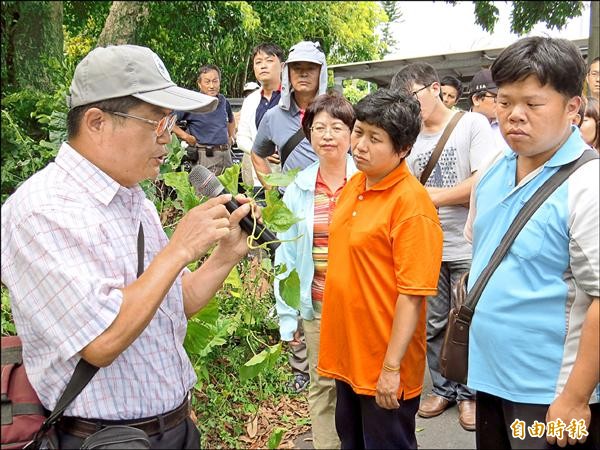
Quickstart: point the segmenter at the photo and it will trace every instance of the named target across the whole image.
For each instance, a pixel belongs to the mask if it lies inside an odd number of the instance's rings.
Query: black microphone
[[[206,197],[211,198],[216,197],[227,192],[225,188],[213,173],[208,169],[201,165],[195,165],[189,174],[188,178],[190,183],[195,189],[197,193]],[[248,235],[252,235],[254,229],[257,237],[256,241],[260,244],[266,243],[267,247],[273,255],[281,242],[272,242],[277,240],[276,235],[270,231],[263,225],[257,221],[255,226],[254,221],[250,213],[239,221],[240,226]],[[226,209],[231,213],[242,206],[233,198],[225,204]]]

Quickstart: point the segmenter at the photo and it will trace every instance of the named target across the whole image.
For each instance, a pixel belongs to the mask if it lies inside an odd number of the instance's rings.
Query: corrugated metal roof
[[[440,79],[447,75],[458,77],[466,88],[474,74],[482,68],[488,68],[505,47],[499,48],[420,57],[401,59],[389,59],[342,64],[328,66],[333,72],[336,85],[341,84],[341,80],[350,79],[360,79],[374,83],[381,87],[388,86],[394,74],[403,67],[409,64],[417,62],[423,62],[431,64],[436,70]],[[584,57],[587,57],[588,39],[580,39],[573,41],[580,49]]]

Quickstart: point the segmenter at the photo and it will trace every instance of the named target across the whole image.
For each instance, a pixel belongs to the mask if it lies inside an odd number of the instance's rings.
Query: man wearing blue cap
[[[191,392],[197,377],[183,346],[188,318],[202,308],[214,295],[233,266],[247,253],[246,236],[237,224],[251,209],[247,203],[230,215],[224,205],[232,196],[224,194],[190,210],[180,221],[170,240],[164,232],[156,210],[139,185],[142,180],[157,178],[175,122],[174,110],[205,112],[214,110],[218,99],[175,86],[159,57],[148,48],[125,45],[95,48],[76,67],[68,98],[68,141],[62,144],[54,162],[22,184],[1,208],[1,279],[9,289],[14,320],[23,344],[23,359],[30,381],[45,408],[52,411],[81,359],[100,369],[67,409],[57,428],[59,448],[80,448],[84,440],[108,425],[126,425],[144,431],[152,448],[200,448],[199,432],[189,416]],[[217,242],[215,249],[199,269],[191,273],[185,266],[203,257]]]

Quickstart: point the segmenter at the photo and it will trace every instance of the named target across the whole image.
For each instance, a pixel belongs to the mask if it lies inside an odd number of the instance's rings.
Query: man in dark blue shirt
[[[219,93],[221,73],[219,68],[215,65],[204,65],[199,69],[198,84],[201,93],[211,96],[216,97],[220,100],[217,107],[213,112],[200,114],[180,111],[177,112],[178,121],[187,121],[187,131],[176,126],[173,131],[181,139],[185,141],[199,153],[197,162],[212,171],[215,175],[219,175],[228,167],[232,165],[232,160],[230,148],[235,138],[235,121],[230,104],[224,96]]]

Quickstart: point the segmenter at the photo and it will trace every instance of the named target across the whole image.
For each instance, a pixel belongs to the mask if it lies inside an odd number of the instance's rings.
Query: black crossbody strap
[[[480,275],[467,295],[466,305],[471,312],[474,310],[484,289],[492,275],[506,254],[519,233],[535,212],[554,191],[574,172],[580,167],[590,161],[599,158],[598,152],[588,149],[576,160],[563,166],[543,184],[523,206],[515,218],[493,254],[489,262]]]
[[[89,363],[81,358],[77,364],[73,374],[63,393],[57,402],[55,407],[43,424],[37,436],[41,436],[55,424],[62,416],[65,410],[82,391],[96,374],[99,368]],[[144,270],[144,235],[142,223],[140,222],[137,241],[138,263],[138,269],[137,276],[140,277]]]
[[[455,113],[446,126],[431,155],[421,175],[420,180],[421,184],[425,185],[440,157],[444,147],[449,137],[460,119],[464,116],[465,112],[463,110]]]
[[[142,223],[140,222],[137,241],[138,261],[137,279],[141,276],[144,271],[144,233]]]
[[[305,137],[304,131],[301,126],[300,129],[286,141],[286,143],[281,147],[279,152],[280,154],[281,165],[283,166],[286,160],[292,152],[296,147]]]

